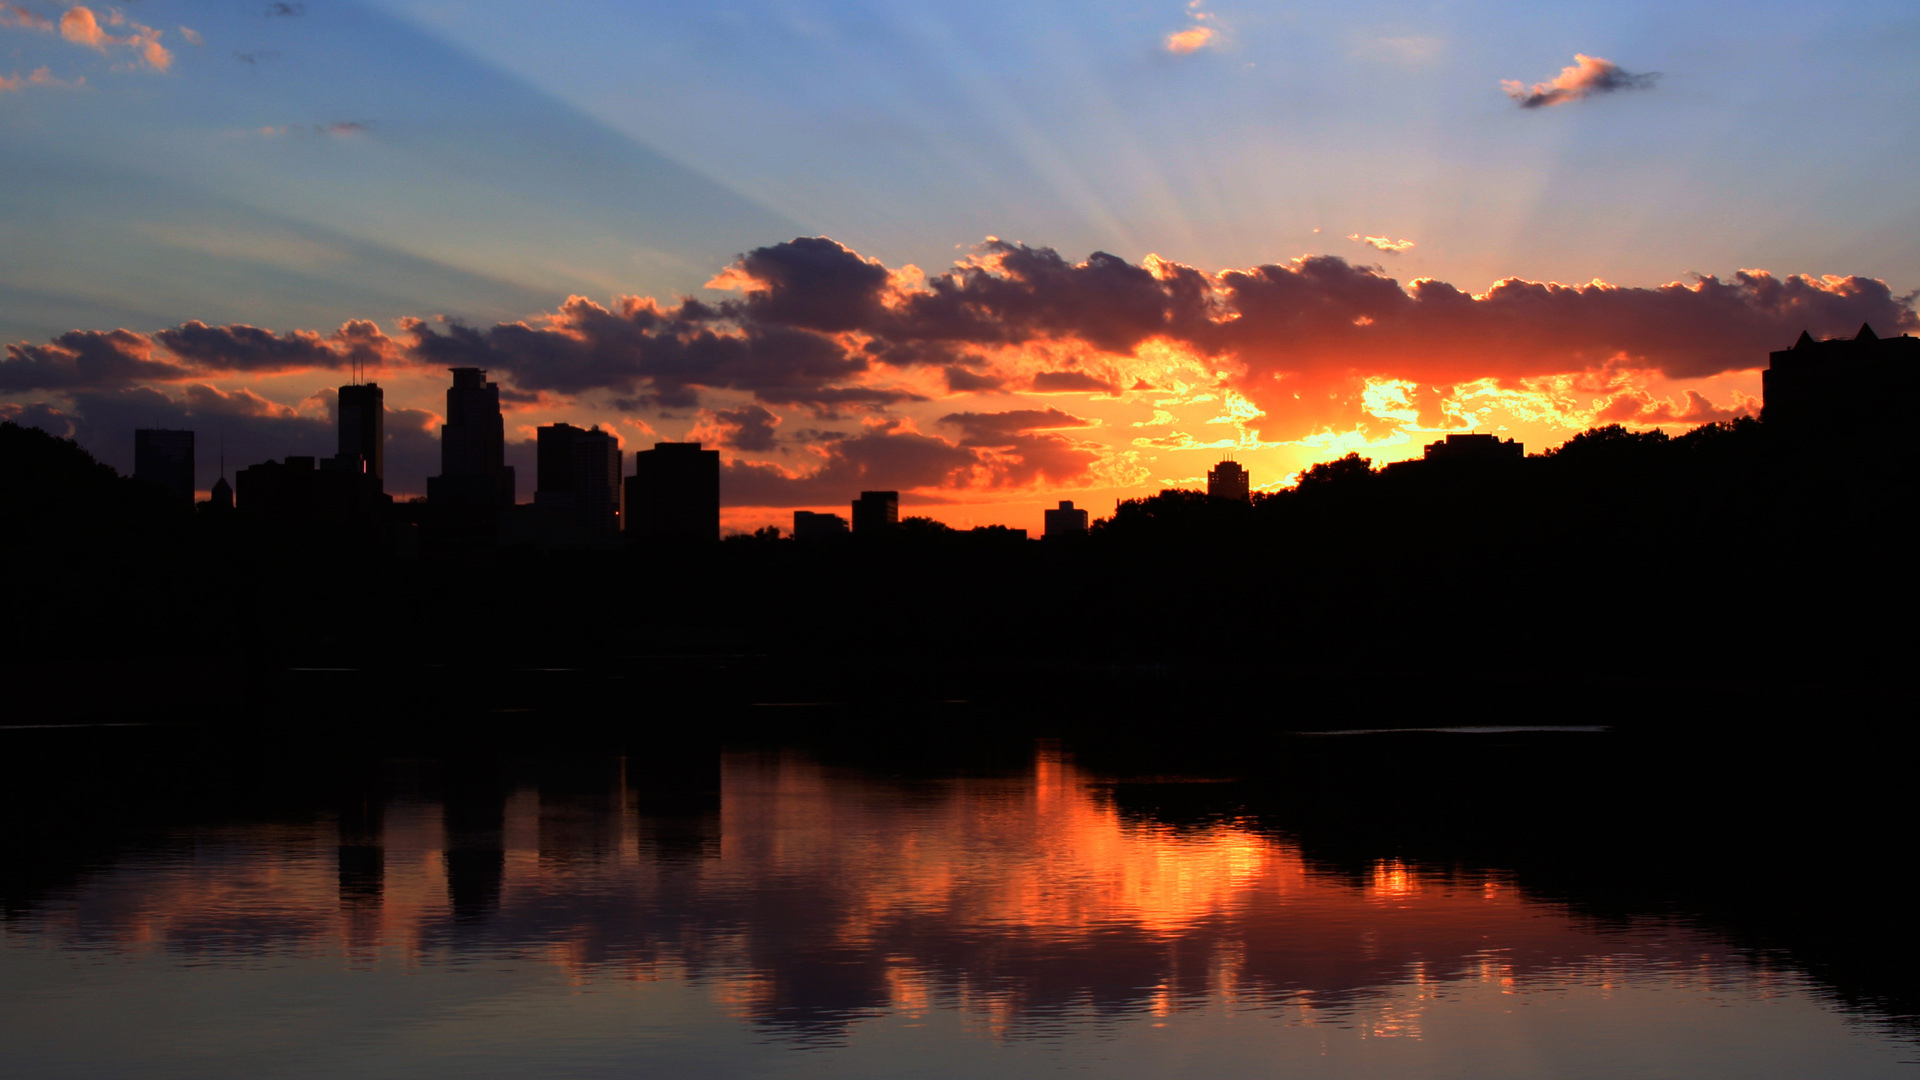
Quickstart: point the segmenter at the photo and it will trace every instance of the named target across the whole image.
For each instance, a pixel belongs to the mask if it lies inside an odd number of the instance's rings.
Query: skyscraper
[[[897,491],[865,491],[853,502],[851,510],[853,531],[856,536],[872,537],[889,533],[896,529],[899,521],[898,504],[899,496]]]
[[[372,476],[383,488],[384,470],[384,408],[383,391],[376,383],[341,386],[338,390],[337,418],[338,422],[338,458],[349,471],[360,471]]]
[[[534,502],[551,524],[595,535],[618,532],[623,455],[614,436],[597,428],[584,430],[562,422],[537,428],[537,485]]]
[[[447,393],[447,420],[442,429],[442,474],[428,479],[428,502],[439,505],[479,508],[512,507],[516,498],[514,470],[504,464],[504,423],[499,404],[498,384],[484,380],[485,368],[451,368],[454,381]]]
[[[1208,473],[1208,496],[1227,498],[1245,502],[1250,500],[1250,476],[1237,462],[1228,459],[1221,462]]]
[[[168,502],[191,508],[194,501],[194,432],[190,430],[135,429],[135,478],[161,492]]]
[[[626,479],[626,532],[633,537],[652,540],[676,539],[712,542],[719,540],[720,482],[720,456],[717,450],[703,450],[701,444],[661,442],[652,449],[635,453],[635,474]]]

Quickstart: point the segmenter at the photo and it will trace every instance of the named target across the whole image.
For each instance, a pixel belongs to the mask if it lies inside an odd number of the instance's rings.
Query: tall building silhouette
[[[570,528],[591,535],[609,534],[619,531],[623,455],[614,436],[596,427],[587,431],[562,422],[536,429],[537,471],[535,505],[552,526]]]
[[[384,476],[384,391],[374,382],[339,387],[337,402],[338,442],[337,461],[348,471],[362,472],[373,477],[383,488]]]
[[[1875,439],[1880,433],[1861,421],[1860,402],[1868,394],[1889,402],[1909,401],[1920,387],[1920,339],[1904,334],[1896,338],[1881,338],[1865,323],[1855,337],[1815,340],[1805,331],[1791,348],[1770,353],[1770,367],[1763,371],[1763,416],[1768,430],[1790,440],[1817,439],[1844,439],[1851,443]]]
[[[700,443],[661,442],[651,450],[635,452],[635,473],[626,480],[626,534],[645,540],[718,541],[720,533],[720,456],[718,450],[704,450]]]
[[[136,429],[134,478],[158,491],[170,502],[191,508],[194,501],[194,432],[190,430]]]
[[[1524,446],[1513,439],[1502,440],[1495,434],[1464,433],[1447,435],[1444,439],[1426,445],[1423,455],[1425,461],[1486,462],[1517,461],[1524,459]]]
[[[1250,476],[1237,462],[1228,459],[1221,462],[1208,473],[1208,496],[1232,499],[1245,502],[1250,500]]]
[[[897,528],[899,521],[898,503],[899,496],[897,491],[864,491],[852,505],[852,527],[855,535],[871,537],[888,533]]]
[[[1044,511],[1044,537],[1049,540],[1071,538],[1084,538],[1088,532],[1088,511],[1075,508],[1073,502],[1062,500],[1057,508]]]
[[[501,508],[513,506],[516,497],[514,469],[504,464],[504,421],[500,409],[498,384],[485,380],[485,368],[452,368],[453,382],[447,393],[447,419],[442,428],[441,475],[428,478],[428,502],[446,507]]]

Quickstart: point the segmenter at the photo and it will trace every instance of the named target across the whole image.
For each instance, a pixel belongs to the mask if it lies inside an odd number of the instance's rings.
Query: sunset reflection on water
[[[955,1062],[1014,1043],[1067,1049],[1085,1039],[1175,1039],[1180,1053],[1204,1055],[1224,1023],[1241,1039],[1312,1039],[1349,1048],[1380,1040],[1457,1042],[1465,1031],[1578,1021],[1644,1024],[1677,1007],[1726,1026],[1730,1003],[1755,1024],[1770,1004],[1843,1033],[1853,1031],[1809,994],[1803,977],[1742,956],[1717,937],[1669,921],[1606,925],[1533,898],[1497,873],[1426,868],[1391,859],[1339,869],[1313,864],[1294,842],[1229,809],[1202,824],[1173,824],[1121,810],[1112,785],[1044,746],[1025,774],[923,780],[833,768],[792,752],[726,754],[713,784],[663,798],[625,761],[547,781],[447,784],[435,794],[398,785],[372,803],[296,821],[184,829],[110,861],[6,930],[7,955],[61,968],[60,956],[107,955],[177,986],[241,977],[316,987],[317,1009],[344,1008],[391,977],[491,999],[482,1040],[571,1000],[566,1020],[525,1034],[556,1047],[639,1038],[623,1025],[651,1016],[663,1026],[647,1038],[693,1055],[813,1047],[876,1054],[905,1052],[920,1031]],[[401,996],[389,1023],[476,1024]],[[625,1020],[591,1020],[579,1002],[611,993],[636,994]]]

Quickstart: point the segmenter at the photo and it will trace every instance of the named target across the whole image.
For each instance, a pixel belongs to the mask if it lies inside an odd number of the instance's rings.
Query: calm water
[[[1284,833],[1231,807],[1173,820],[1123,809],[1111,782],[1042,743],[1027,762],[975,776],[927,778],[822,764],[800,752],[729,753],[665,771],[609,754],[542,771],[391,764],[313,796],[294,794],[261,812],[156,814],[149,828],[114,834],[10,909],[0,937],[0,1076],[29,1077],[647,1076],[1556,1077],[1916,1077],[1919,1054],[1905,1030],[1835,1005],[1834,995],[1788,962],[1742,952],[1709,927],[1669,917],[1594,918],[1538,898],[1499,870],[1425,869],[1387,858],[1334,868],[1312,860]],[[1159,784],[1190,791],[1204,806],[1208,784]]]

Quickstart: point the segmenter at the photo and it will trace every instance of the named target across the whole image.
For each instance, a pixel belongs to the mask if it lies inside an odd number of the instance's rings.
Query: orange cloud
[[[19,90],[24,86],[41,86],[66,87],[84,85],[84,78],[69,82],[53,77],[49,68],[43,65],[26,76],[0,76],[0,92]]]
[[[1215,29],[1204,26],[1198,26],[1170,34],[1166,39],[1165,46],[1169,52],[1182,55],[1195,52],[1211,43],[1216,35]]]
[[[11,3],[0,3],[0,27],[16,27],[49,32],[54,29],[54,23],[43,16]]]
[[[136,55],[135,67],[142,62],[155,71],[164,72],[170,69],[172,54],[160,43],[161,31],[127,20],[123,14],[114,11],[109,17],[109,25],[130,27],[132,32],[121,38],[106,32],[91,8],[77,5],[64,13],[59,20],[59,32],[68,41],[103,52],[110,46],[130,48]]]
[[[1502,80],[1502,90],[1524,108],[1534,108],[1564,104],[1598,94],[1630,89],[1650,88],[1658,78],[1658,73],[1632,74],[1608,60],[1576,53],[1575,64],[1567,67],[1553,80],[1527,86],[1518,80]]]
[[[60,31],[65,40],[104,51],[107,43],[114,40],[101,27],[93,12],[88,7],[80,6],[68,10],[59,20]]]

